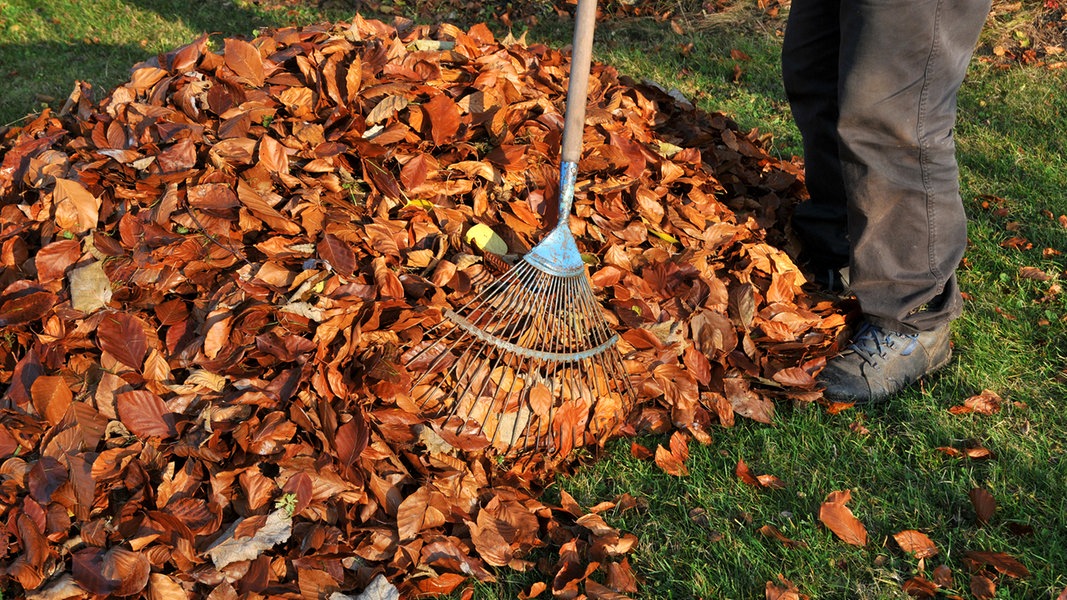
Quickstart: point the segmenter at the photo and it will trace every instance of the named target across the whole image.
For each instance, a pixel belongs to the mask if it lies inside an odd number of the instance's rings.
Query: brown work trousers
[[[786,28],[782,58],[783,79],[795,121],[803,137],[806,177],[811,200],[797,206],[792,224],[805,249],[801,257],[813,271],[849,266],[849,288],[854,292],[867,319],[883,327],[906,332],[931,330],[959,316],[962,303],[955,274],[966,247],[966,218],[959,191],[959,176],[953,137],[957,95],[991,4],[990,0],[793,0]]]

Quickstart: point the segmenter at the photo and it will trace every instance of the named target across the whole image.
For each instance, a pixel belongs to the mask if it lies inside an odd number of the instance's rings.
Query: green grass
[[[744,421],[731,429],[715,429],[711,446],[692,446],[688,477],[676,478],[630,456],[628,439],[611,444],[603,458],[553,485],[547,496],[567,490],[586,506],[627,493],[641,499],[643,508],[605,516],[612,525],[637,534],[641,543],[631,559],[643,583],[640,598],[763,598],[765,583],[782,574],[813,598],[902,598],[901,583],[918,572],[918,561],[902,553],[890,536],[907,528],[927,532],[941,553],[925,562],[927,576],[940,563],[952,568],[956,593],[970,598],[964,553],[969,550],[1005,552],[1019,559],[1033,574],[1025,580],[998,579],[998,598],[1053,598],[1067,586],[1067,295],[1051,293],[1067,279],[1067,230],[1053,218],[1067,213],[1067,70],[997,69],[975,60],[961,96],[957,136],[964,198],[971,220],[971,244],[959,279],[970,300],[954,329],[957,358],[945,371],[884,407],[831,415],[817,407],[781,407],[773,427]],[[248,35],[257,27],[345,16],[289,3],[271,10],[250,3],[166,2],[159,0],[58,0],[48,3],[25,0],[0,0],[0,69],[7,86],[0,96],[0,124],[16,121],[49,97],[58,106],[79,78],[105,89],[123,81],[131,64],[210,32]],[[744,128],[773,134],[775,152],[787,158],[800,150],[778,76],[779,24],[745,15],[717,25],[686,21],[689,31],[679,36],[663,23],[646,20],[602,23],[595,56],[625,74],[679,89],[704,108],[730,113]],[[851,509],[870,531],[868,545],[858,548],[839,542],[818,520],[819,505],[830,491],[851,489]],[[997,415],[952,415],[947,409],[986,388],[1004,396],[1008,406]],[[500,572],[500,583],[474,587],[478,598],[512,598],[543,574]],[[758,491],[740,482],[733,471],[740,457],[757,473],[775,474],[789,484],[785,490]],[[999,509],[989,525],[979,525],[967,494],[976,485],[991,491]],[[561,45],[569,42],[569,24],[547,17],[529,32],[529,39]],[[986,462],[946,456],[937,447],[988,447],[996,456]],[[757,532],[768,523],[807,547],[789,549]],[[1046,283],[1019,277],[1020,267],[1036,267],[1057,278]],[[1022,250],[1001,245],[1012,237],[1026,238],[1034,247]],[[1011,522],[1032,526],[1033,535],[1012,534]],[[699,523],[688,516],[699,507],[707,517]],[[653,448],[667,439],[647,438],[639,441]],[[854,423],[862,423],[870,433],[855,433]]]

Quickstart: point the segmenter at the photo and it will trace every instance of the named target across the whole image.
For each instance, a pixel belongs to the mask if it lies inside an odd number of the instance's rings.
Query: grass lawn
[[[1007,553],[1029,569],[1029,578],[996,577],[996,598],[1055,598],[1067,588],[1067,295],[1062,292],[1067,268],[1067,70],[1031,66],[1003,69],[976,58],[961,94],[957,139],[965,203],[970,217],[970,245],[959,279],[967,298],[965,316],[954,325],[955,360],[942,373],[883,407],[830,414],[818,405],[780,407],[773,427],[745,421],[732,428],[715,430],[710,446],[692,445],[687,478],[670,477],[652,463],[631,457],[631,440],[617,440],[599,457],[547,490],[549,502],[564,489],[586,507],[627,493],[638,499],[637,509],[604,515],[610,524],[636,534],[641,542],[632,558],[643,598],[764,598],[766,584],[783,576],[812,598],[906,598],[901,584],[919,573],[930,579],[940,564],[950,569],[949,593],[972,598],[968,551]],[[257,27],[343,18],[353,11],[342,6],[319,10],[310,3],[201,2],[153,0],[0,0],[0,70],[6,84],[0,96],[0,125],[15,123],[44,104],[61,105],[77,79],[92,81],[99,96],[125,79],[132,64],[211,32],[250,35]],[[681,20],[681,34],[652,19],[603,22],[598,30],[595,57],[629,75],[678,89],[705,109],[729,113],[744,127],[771,134],[775,151],[786,157],[799,153],[799,136],[791,121],[779,78],[780,21],[758,17],[755,9],[737,9],[729,19]],[[819,522],[819,509],[829,492],[851,490],[850,508],[870,533],[865,547],[844,544]],[[475,586],[475,598],[513,598],[544,574],[504,571],[497,584]],[[922,561],[902,552],[892,536],[904,530],[921,530],[936,544],[939,553]],[[569,42],[569,24],[548,14],[529,30],[527,39],[561,45]],[[997,414],[956,414],[949,409],[988,389],[1005,401]],[[742,458],[756,474],[774,474],[787,484],[784,489],[759,490],[740,481],[734,469]],[[990,492],[997,509],[989,523],[980,523],[970,496],[975,487]],[[767,524],[776,527],[793,545],[763,535]],[[652,437],[636,441],[653,449],[667,439]],[[988,449],[986,458],[968,458],[966,450]]]

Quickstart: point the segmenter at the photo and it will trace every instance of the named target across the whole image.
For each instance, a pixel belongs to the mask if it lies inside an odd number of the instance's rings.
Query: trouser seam
[[[940,40],[939,33],[941,27],[943,0],[938,0],[935,10],[931,46],[924,72],[923,85],[920,94],[917,128],[920,170],[925,194],[926,209],[928,216],[928,239],[927,243],[928,267],[936,282],[944,279],[936,259],[937,235],[937,213],[934,195],[930,180],[929,149],[930,141],[927,136],[926,120],[928,116],[928,107],[931,81],[935,75],[930,72],[940,49]]]

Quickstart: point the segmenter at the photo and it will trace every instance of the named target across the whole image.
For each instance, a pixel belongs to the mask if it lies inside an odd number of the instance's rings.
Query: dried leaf
[[[59,376],[41,376],[34,381],[31,387],[31,395],[34,407],[41,416],[51,425],[58,425],[70,407],[73,400],[72,392],[64,379]]]
[[[969,496],[976,513],[977,518],[980,524],[987,525],[991,520],[995,512],[996,507],[996,503],[991,493],[984,489],[980,488],[974,488],[969,492]]]
[[[86,265],[71,270],[68,276],[71,304],[74,309],[84,313],[90,314],[101,308],[105,308],[111,300],[113,295],[111,283],[103,267],[103,262],[95,261]]]
[[[175,418],[158,396],[146,390],[134,390],[115,395],[116,405],[118,415],[123,424],[134,434],[141,437],[168,437],[176,435]]]
[[[143,322],[133,314],[116,312],[107,315],[102,319],[97,327],[97,343],[101,350],[107,352],[124,364],[136,370],[140,370],[148,350],[147,338]]]
[[[969,587],[971,592],[977,600],[990,600],[994,598],[996,594],[996,587],[993,581],[982,574],[972,574]]]
[[[996,552],[974,551],[969,551],[964,554],[966,558],[980,564],[991,566],[1001,573],[1016,578],[1026,578],[1030,576],[1030,572],[1016,559],[1008,554]]]
[[[912,554],[915,558],[920,559],[928,558],[937,555],[939,551],[933,541],[924,533],[914,530],[905,530],[893,535],[894,539],[904,552]]]
[[[667,474],[680,477],[689,475],[688,469],[682,460],[661,445],[656,448],[654,461]]]
[[[788,548],[806,547],[807,546],[806,542],[793,540],[784,535],[777,527],[768,524],[763,526],[758,530],[760,534],[778,541]]]
[[[851,500],[851,494],[849,490],[831,492],[821,506],[819,515],[820,521],[840,539],[845,542],[853,545],[864,546],[867,540],[867,531],[863,524],[857,519],[846,505]]]
[[[226,38],[224,46],[224,57],[226,65],[248,84],[253,87],[261,87],[265,80],[265,71],[262,58],[258,50],[251,44],[242,40],[231,38]]]
[[[53,194],[53,201],[56,213],[56,224],[63,229],[76,233],[83,233],[95,227],[99,219],[99,213],[101,206],[101,200],[88,191],[80,182],[68,179],[56,178]]]
[[[253,560],[269,549],[278,544],[287,542],[292,534],[293,524],[292,518],[283,507],[268,514],[264,524],[250,537],[237,537],[235,533],[243,520],[238,520],[216,541],[205,552],[211,559],[216,569],[221,569],[235,562]]]
[[[453,140],[460,127],[460,111],[455,102],[445,94],[438,94],[422,105],[422,108],[426,113],[431,126],[431,134],[433,142],[439,146],[449,143]]]

